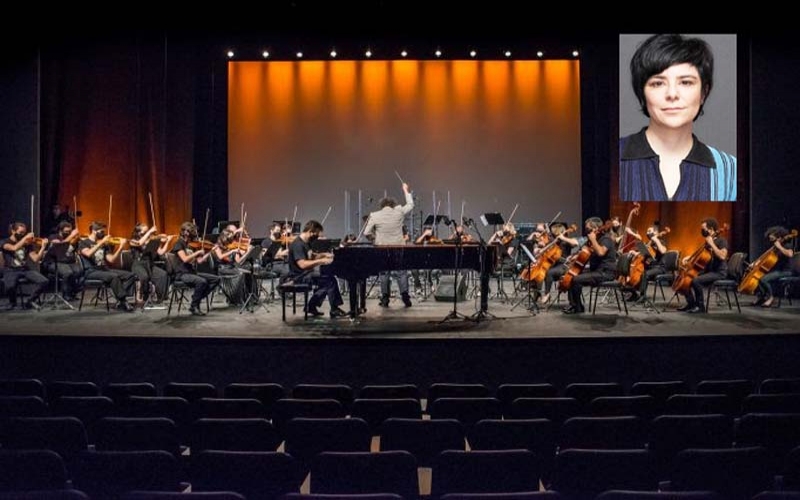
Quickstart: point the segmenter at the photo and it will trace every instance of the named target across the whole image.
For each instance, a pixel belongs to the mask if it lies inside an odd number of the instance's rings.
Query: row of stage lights
[[[227,59],[234,59],[236,56],[235,50],[229,49],[226,53]],[[333,48],[329,53],[330,59],[336,59],[340,54]],[[368,48],[363,54],[364,57],[368,59],[373,57],[375,54]],[[272,55],[268,50],[264,50],[261,54],[262,59],[269,59]],[[511,58],[512,53],[509,49],[501,52],[502,56],[506,58]],[[404,49],[399,52],[400,58],[406,58],[409,56],[409,52]],[[443,56],[443,52],[437,49],[432,53],[436,58],[440,58]],[[477,50],[472,50],[468,52],[469,58],[476,58],[478,54]],[[298,51],[293,54],[296,59],[302,59],[304,55],[303,51]],[[575,58],[579,57],[579,50],[573,50],[570,55]],[[539,58],[543,58],[545,54],[543,51],[537,51],[535,55]]]

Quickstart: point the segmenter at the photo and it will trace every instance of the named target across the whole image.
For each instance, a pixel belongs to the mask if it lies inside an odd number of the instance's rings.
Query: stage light
[[[578,57],[579,56],[579,52],[578,50],[574,50],[572,53],[573,58],[574,57]]]
[[[476,57],[477,53],[475,50],[471,50],[469,54],[472,58]]]
[[[335,58],[337,57],[337,53],[335,49],[332,49],[330,53],[331,58]]]
[[[543,57],[544,53],[542,51],[538,51],[536,55],[540,58]]]
[[[234,53],[232,50],[228,50],[227,52],[227,56],[229,59],[234,57],[235,54]]]
[[[296,54],[296,57],[299,59],[303,57],[303,53],[300,51],[299,50]]]
[[[511,52],[507,50],[507,51],[504,52],[505,57],[507,57],[507,58],[511,57]]]
[[[440,49],[439,51],[438,48],[435,52],[435,56],[438,58],[439,57],[441,57],[442,53]]]
[[[370,58],[372,57],[372,51],[368,49],[367,50],[365,53],[365,57]]]
[[[270,54],[269,52],[265,50],[265,51],[262,52],[262,57],[265,59],[269,58]]]
[[[408,53],[406,50],[402,50],[400,55],[404,58],[407,57]]]

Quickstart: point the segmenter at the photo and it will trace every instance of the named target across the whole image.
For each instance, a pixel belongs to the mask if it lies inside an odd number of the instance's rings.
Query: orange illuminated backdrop
[[[244,202],[251,231],[260,235],[270,220],[291,217],[296,204],[300,221],[322,218],[329,206],[335,207],[325,226],[330,237],[340,236],[349,218],[354,223],[358,193],[361,189],[364,212],[375,209],[384,192],[399,199],[401,193],[395,170],[410,184],[418,199],[415,214],[432,212],[433,191],[442,202],[439,213],[446,213],[446,192],[451,194],[452,216],[458,216],[464,199],[467,215],[476,219],[483,213],[496,210],[507,217],[517,202],[520,206],[514,221],[546,221],[561,210],[563,220],[577,221],[581,214],[579,62],[575,60],[533,61],[401,61],[376,61],[230,62],[228,68],[228,155],[229,209],[231,218],[236,218]],[[344,190],[353,195],[349,214],[344,213]]]

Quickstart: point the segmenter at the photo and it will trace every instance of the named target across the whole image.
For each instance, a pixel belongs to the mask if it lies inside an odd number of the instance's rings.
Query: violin
[[[748,270],[739,285],[738,289],[738,293],[754,294],[761,279],[765,274],[769,273],[779,260],[779,256],[778,249],[773,245],[749,266]],[[795,238],[798,234],[798,230],[792,230],[790,233],[776,240],[782,242]]]
[[[562,249],[558,242],[558,238],[554,238],[541,249],[537,262],[531,264],[521,271],[519,278],[522,281],[540,283],[544,280],[546,274],[551,267],[559,262],[562,256]],[[577,230],[577,226],[573,224],[562,233],[565,236]],[[544,237],[548,238],[546,234]]]
[[[122,244],[128,245],[129,241],[127,239],[119,237],[109,237],[106,241],[107,244],[113,246],[118,246]]]
[[[210,241],[206,240],[193,240],[188,243],[189,248],[196,251],[198,250],[202,250],[206,252],[210,251],[214,248],[214,243]]]
[[[678,274],[672,284],[672,289],[677,293],[683,293],[687,292],[694,278],[703,271],[713,258],[713,253],[705,242],[684,262],[686,263],[681,263]],[[728,227],[726,223],[713,237],[719,236],[727,231]]]
[[[573,279],[580,274],[594,253],[594,250],[590,241],[587,241],[579,251],[578,253],[571,257],[566,272],[559,281],[559,291],[567,291],[571,288]],[[598,236],[608,231],[612,226],[611,220],[594,230]]]

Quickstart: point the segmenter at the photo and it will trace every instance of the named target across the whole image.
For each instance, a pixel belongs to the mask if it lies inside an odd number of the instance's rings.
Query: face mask
[[[652,238],[655,234],[656,233],[652,231],[648,231],[646,234],[646,235],[648,238]]]
[[[701,235],[704,237],[708,237],[710,234],[710,232],[706,229],[701,229]]]
[[[311,242],[315,241],[319,239],[319,235],[315,234],[312,234],[309,238],[309,242]]]
[[[15,237],[17,240],[21,240],[25,235],[24,231],[23,233],[17,233],[16,232]]]

